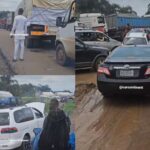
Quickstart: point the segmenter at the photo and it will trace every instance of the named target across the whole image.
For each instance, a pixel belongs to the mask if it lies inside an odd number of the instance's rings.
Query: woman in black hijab
[[[39,144],[39,150],[68,150],[69,148],[68,144],[69,138],[70,126],[70,122],[68,118],[65,114],[64,111],[59,109],[59,103],[57,99],[52,99],[50,105],[50,110],[48,115],[45,119],[43,127],[43,130],[40,137]]]

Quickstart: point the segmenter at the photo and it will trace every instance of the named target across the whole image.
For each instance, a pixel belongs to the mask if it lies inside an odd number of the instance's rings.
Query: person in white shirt
[[[24,47],[25,35],[27,30],[26,28],[27,18],[23,16],[23,13],[24,11],[21,7],[18,11],[18,15],[15,17],[11,33],[11,38],[13,34],[14,36],[14,38],[15,46],[13,60],[15,63],[17,60],[19,55],[19,58],[22,62],[24,59]]]

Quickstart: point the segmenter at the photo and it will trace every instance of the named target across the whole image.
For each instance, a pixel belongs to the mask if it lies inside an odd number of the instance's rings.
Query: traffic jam
[[[97,71],[97,85],[100,92],[105,96],[111,96],[115,94],[125,94],[129,93],[131,94],[135,93],[142,94],[149,94],[149,89],[150,63],[150,47],[149,43],[150,39],[150,27],[149,29],[150,21],[150,16],[140,17],[129,14],[127,15],[120,14],[110,15],[105,17],[103,14],[97,13],[86,13],[84,14],[80,14],[80,20],[79,18],[78,28],[76,31],[76,70],[93,70]]]

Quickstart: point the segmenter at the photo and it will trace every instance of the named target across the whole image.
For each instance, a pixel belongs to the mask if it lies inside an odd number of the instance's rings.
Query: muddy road
[[[32,49],[25,49],[24,61],[22,61],[12,62],[13,57],[14,45],[14,39],[11,39],[9,36],[10,33],[8,31],[0,29],[0,47],[2,51],[8,60],[8,62],[16,73],[16,74],[23,75],[74,75],[74,68],[72,64],[71,65],[67,67],[63,67],[57,64],[56,59],[55,52],[54,48],[51,48],[50,46],[50,42],[44,42],[40,48]]]
[[[134,97],[125,96],[120,97],[104,98],[101,94],[97,89],[96,85],[92,83],[90,85],[89,81],[92,82],[96,80],[92,78],[96,75],[90,72],[87,72],[83,74],[77,74],[78,85],[75,87],[77,88],[76,93],[77,106],[75,118],[76,122],[77,142],[77,150],[150,150],[150,97],[138,97],[140,96]],[[84,83],[87,82],[87,84]]]

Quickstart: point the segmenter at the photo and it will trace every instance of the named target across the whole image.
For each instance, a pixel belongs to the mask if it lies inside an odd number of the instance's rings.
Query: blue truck
[[[125,14],[117,13],[115,14],[114,14],[106,16],[106,20],[108,29],[108,35],[111,37],[120,41],[122,41],[124,37],[124,31],[127,24],[131,24],[129,25],[133,28],[149,28],[150,26],[150,17],[140,17],[135,14]]]

